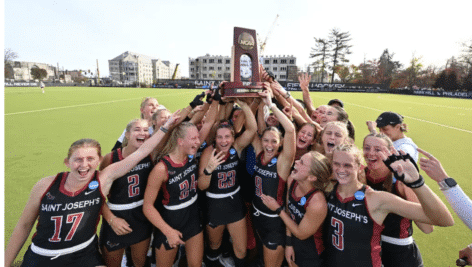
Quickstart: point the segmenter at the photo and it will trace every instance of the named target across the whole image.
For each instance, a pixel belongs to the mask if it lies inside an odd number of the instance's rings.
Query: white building
[[[189,58],[189,79],[206,80],[229,80],[231,76],[231,57],[218,55],[218,56],[206,54],[207,55],[195,58]],[[271,71],[279,81],[287,81],[287,76],[288,66],[296,66],[296,57],[292,56],[282,56],[262,56],[262,63],[265,69]]]
[[[175,64],[173,64],[168,61],[162,61],[162,60],[153,58],[149,56],[127,51],[117,57],[109,61],[109,73],[113,80],[120,81],[124,83],[132,83],[136,82],[141,83],[151,84],[155,82],[159,79],[171,79],[175,68]],[[180,73],[178,70],[177,73],[176,78],[180,79]]]
[[[5,66],[6,70],[6,74],[5,79],[11,79],[17,81],[30,81],[34,80],[31,74],[31,70],[34,68],[39,68],[47,70],[47,77],[44,78],[44,81],[50,81],[54,79],[56,75],[56,67],[44,63],[28,62],[20,61],[14,61],[6,64]]]

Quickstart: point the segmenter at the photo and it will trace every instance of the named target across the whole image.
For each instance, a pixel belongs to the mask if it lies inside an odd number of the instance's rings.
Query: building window
[[[226,70],[229,71],[230,69],[230,67],[226,67]]]
[[[286,59],[282,59],[281,62],[281,64],[286,64],[287,60]]]
[[[277,71],[277,67],[273,67],[273,71]]]
[[[192,73],[194,70],[194,68],[191,68]]]
[[[218,74],[218,78],[222,78],[222,74]]]
[[[207,67],[203,67],[203,70],[206,71],[207,69]]]
[[[214,67],[209,67],[209,70],[214,70]]]
[[[203,78],[207,78],[207,74],[203,74],[203,76],[202,74]]]
[[[203,63],[207,63],[207,60],[205,59],[203,59]]]
[[[214,63],[214,59],[209,59],[209,63]]]
[[[273,64],[277,64],[278,62],[278,60],[277,59],[273,59]]]
[[[191,78],[194,78],[196,76],[193,74],[191,74]]]
[[[228,59],[226,59],[225,62],[226,64],[230,64],[230,60]]]
[[[281,75],[280,78],[282,79],[286,79],[286,75]]]
[[[218,59],[218,63],[222,63],[222,59]]]
[[[293,59],[291,59],[290,62],[290,64],[295,64]]]
[[[264,64],[270,64],[270,60],[266,59],[264,62]]]
[[[285,67],[281,67],[280,71],[281,70],[282,71],[286,71],[288,69]]]
[[[265,71],[269,71],[269,67],[265,67]]]
[[[222,67],[218,67],[218,70],[222,70]]]

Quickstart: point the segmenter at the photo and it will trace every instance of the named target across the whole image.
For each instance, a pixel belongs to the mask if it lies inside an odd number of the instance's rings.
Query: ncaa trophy
[[[227,97],[259,97],[258,93],[263,91],[263,84],[261,81],[259,70],[259,63],[256,38],[256,30],[234,27],[234,33],[231,57],[231,77],[230,82],[223,83],[222,87],[223,89],[222,96]]]

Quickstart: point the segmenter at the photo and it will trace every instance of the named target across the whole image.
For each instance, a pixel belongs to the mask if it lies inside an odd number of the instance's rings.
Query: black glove
[[[418,180],[411,183],[408,183],[404,181],[405,177],[405,174],[399,175],[391,166],[392,163],[399,160],[409,160],[415,167],[418,172],[420,170],[419,169],[416,163],[412,157],[408,154],[401,155],[397,155],[391,154],[384,162],[383,160],[384,163],[390,171],[394,174],[395,178],[401,181],[406,185],[411,188],[416,188],[421,187],[425,183],[424,179],[420,174]]]
[[[206,102],[209,104],[211,104],[213,99],[212,96],[212,90],[210,90],[208,94],[207,92],[206,98]]]
[[[196,106],[200,105],[203,105],[203,101],[201,100],[205,95],[205,94],[203,91],[200,95],[199,93],[197,96],[196,95],[192,102],[189,103],[189,104],[192,108],[193,110]]]
[[[219,86],[216,90],[214,95],[213,98],[215,101],[219,101],[219,104],[223,105],[227,103],[223,102],[222,103],[220,91],[220,87]]]

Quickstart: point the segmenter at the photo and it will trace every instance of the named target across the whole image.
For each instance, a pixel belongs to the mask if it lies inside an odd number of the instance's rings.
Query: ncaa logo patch
[[[231,148],[229,152],[232,156],[233,155],[236,153],[236,150],[233,148]]]
[[[98,181],[93,181],[89,183],[88,187],[90,190],[94,190],[94,189],[98,188],[99,184]]]
[[[277,162],[277,158],[272,158],[271,163],[274,164]]]
[[[365,196],[364,192],[360,191],[356,191],[358,192],[355,192],[354,196],[356,200],[362,200],[366,197]]]

